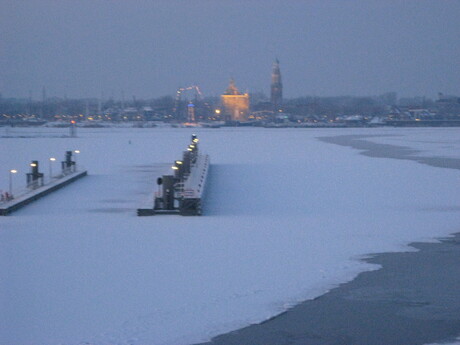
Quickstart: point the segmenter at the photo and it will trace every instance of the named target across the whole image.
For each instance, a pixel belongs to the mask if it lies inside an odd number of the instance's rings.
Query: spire
[[[276,58],[272,68],[272,85],[275,84],[281,84],[281,76],[279,64],[279,60]]]
[[[282,84],[281,75],[278,58],[276,58],[274,64],[273,62],[271,81],[271,102],[275,108],[277,108],[281,105],[282,101],[282,88],[283,88]]]
[[[233,78],[231,78],[230,81],[229,85],[225,93],[223,94],[230,95],[238,95],[240,94],[238,88],[236,87],[235,82]]]

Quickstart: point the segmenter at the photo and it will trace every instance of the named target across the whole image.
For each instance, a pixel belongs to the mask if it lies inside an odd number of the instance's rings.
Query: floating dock
[[[198,215],[202,215],[204,198],[206,189],[206,185],[210,164],[210,157],[206,154],[199,154],[198,145],[198,138],[193,134],[191,143],[183,153],[183,160],[176,160],[172,168],[174,175],[165,175],[158,177],[157,182],[160,190],[153,195],[153,203],[145,207],[137,209],[137,216],[148,216],[164,214],[177,214],[187,216]]]
[[[87,171],[85,170],[77,171],[76,163],[72,159],[72,151],[66,151],[66,160],[62,162],[62,171],[60,175],[52,177],[50,176],[50,180],[46,185],[44,182],[44,174],[39,172],[38,161],[32,161],[31,165],[31,172],[26,174],[27,180],[27,190],[16,197],[7,192],[7,198],[2,198],[0,205],[0,216],[5,216],[48,194],[49,194],[87,175]]]

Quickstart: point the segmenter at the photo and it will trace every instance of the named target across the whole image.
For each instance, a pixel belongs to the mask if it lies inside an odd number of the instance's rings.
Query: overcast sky
[[[265,0],[182,0],[129,1],[73,0],[0,0],[0,92],[5,97],[28,97],[30,90],[34,99],[40,99],[42,86],[46,87],[48,96],[87,97],[120,97],[122,89],[126,97],[148,98],[174,94],[177,88],[197,84],[205,95],[218,95],[226,89],[230,77],[234,77],[241,91],[269,93],[271,68],[274,58],[279,57],[285,97],[348,95],[375,95],[394,90],[400,96],[436,96],[438,92],[460,95],[460,1],[388,0],[337,1]]]

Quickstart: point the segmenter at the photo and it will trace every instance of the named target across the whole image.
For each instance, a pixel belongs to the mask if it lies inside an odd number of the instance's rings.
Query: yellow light
[[[188,151],[192,151],[192,149],[190,148],[188,148]]]
[[[215,113],[218,114],[222,113],[221,112],[221,110],[219,109],[215,109]]]
[[[13,173],[14,174],[18,172],[17,170],[13,169],[9,171],[11,172],[9,173]]]
[[[196,143],[200,140],[197,138],[196,138],[192,140],[194,141],[192,142]]]
[[[174,170],[178,170],[179,168],[176,166],[172,166],[173,171]]]
[[[188,146],[191,148],[195,148],[195,145],[192,144]]]
[[[52,157],[48,160],[53,161],[57,160],[55,159],[57,158]]]
[[[180,165],[184,163],[183,162],[178,160],[176,161],[175,162],[175,163]]]
[[[77,154],[79,154],[81,152],[78,150],[73,151]]]
[[[31,167],[35,167],[38,165],[34,163],[31,163],[30,165]]]

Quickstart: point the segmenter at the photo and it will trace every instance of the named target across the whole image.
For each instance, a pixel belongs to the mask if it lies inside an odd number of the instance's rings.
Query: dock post
[[[175,180],[174,176],[170,175],[163,175],[162,182],[163,180],[163,197],[164,209],[169,210],[174,210],[174,188]]]
[[[34,189],[39,187],[43,185],[43,173],[39,173],[39,165],[38,161],[34,161],[30,162],[31,172],[26,174],[27,182],[27,186],[30,188]]]
[[[65,159],[66,160],[61,162],[62,172],[63,175],[66,175],[72,172],[75,163],[76,162],[72,161],[72,151],[66,151]]]

